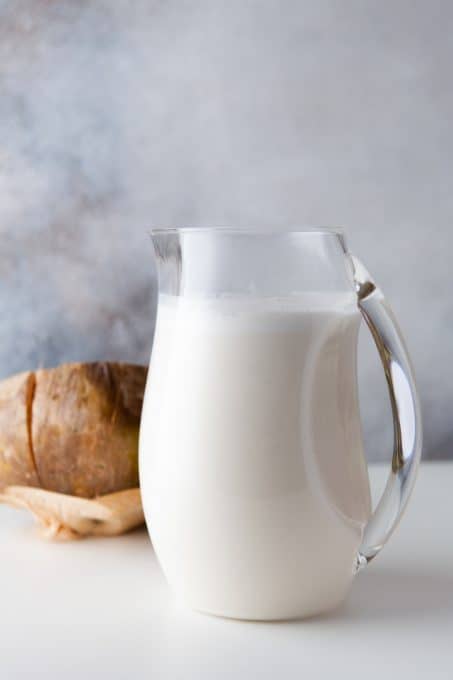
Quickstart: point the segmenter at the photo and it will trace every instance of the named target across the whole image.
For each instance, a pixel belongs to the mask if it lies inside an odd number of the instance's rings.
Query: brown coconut
[[[121,364],[95,363],[65,365],[53,370],[40,370],[36,372],[36,384],[32,413],[32,445],[37,474],[43,488],[59,492],[88,498],[138,486],[138,465],[137,458],[139,422],[146,375],[144,367]]]
[[[146,378],[146,367],[127,364],[98,362],[72,364],[20,374],[0,382],[0,492],[5,502],[21,499],[15,504],[30,508],[39,501],[39,509],[47,503],[42,494],[34,494],[30,491],[17,489],[18,486],[37,487],[48,491],[88,499],[138,487],[138,436],[140,415]],[[138,493],[121,497],[121,512],[126,512],[124,498],[134,499],[136,522],[143,521]],[[48,504],[57,503],[57,498],[49,495]],[[106,534],[110,527],[106,524]]]

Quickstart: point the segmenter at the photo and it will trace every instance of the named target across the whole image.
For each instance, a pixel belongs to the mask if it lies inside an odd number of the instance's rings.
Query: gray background
[[[427,457],[450,457],[453,452],[452,356],[453,318],[451,248],[453,244],[452,123],[453,3],[446,1],[245,1],[84,1],[0,0],[0,375],[61,361],[112,358],[147,362],[151,344],[155,304],[155,275],[146,229],[150,225],[253,225],[281,227],[304,224],[344,224],[352,250],[360,255],[388,295],[409,342],[419,380],[424,412]],[[367,338],[362,339],[360,377],[367,450],[372,458],[389,458],[390,418],[379,364]]]

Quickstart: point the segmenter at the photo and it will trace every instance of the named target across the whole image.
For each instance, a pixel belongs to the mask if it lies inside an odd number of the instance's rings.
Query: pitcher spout
[[[180,231],[177,229],[151,229],[150,235],[154,251],[159,285],[159,292],[171,295],[179,295],[181,288],[182,258],[182,251],[180,239]]]

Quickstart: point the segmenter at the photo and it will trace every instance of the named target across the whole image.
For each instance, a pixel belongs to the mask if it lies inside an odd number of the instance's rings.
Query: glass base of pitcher
[[[218,618],[228,619],[241,621],[260,622],[272,622],[276,623],[281,622],[300,621],[325,616],[338,609],[344,602],[348,593],[344,593],[338,598],[326,605],[305,610],[289,611],[284,611],[280,610],[273,613],[269,611],[266,612],[255,610],[254,611],[242,609],[219,609],[195,604],[185,599],[177,598],[181,605],[201,614]]]

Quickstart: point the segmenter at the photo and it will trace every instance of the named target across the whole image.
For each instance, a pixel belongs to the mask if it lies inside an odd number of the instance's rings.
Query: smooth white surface
[[[239,619],[274,620],[301,618],[330,610],[343,600],[351,584],[355,560],[370,511],[370,495],[362,444],[359,407],[356,391],[356,347],[360,316],[353,293],[306,293],[294,299],[264,298],[199,299],[160,295],[156,329],[140,429],[140,482],[145,513],[155,551],[169,583],[180,598],[197,610]]]
[[[289,623],[248,623],[210,617],[188,611],[171,599],[144,530],[121,538],[84,541],[67,544],[49,544],[37,538],[27,514],[0,506],[0,680],[22,678],[135,680],[169,678],[192,680],[234,678],[238,680],[258,678],[306,679],[321,678],[411,679],[451,680],[453,672],[453,464],[423,464],[411,504],[395,536],[373,565],[360,574],[346,603],[329,617]],[[372,469],[373,482],[383,483],[386,469]]]

